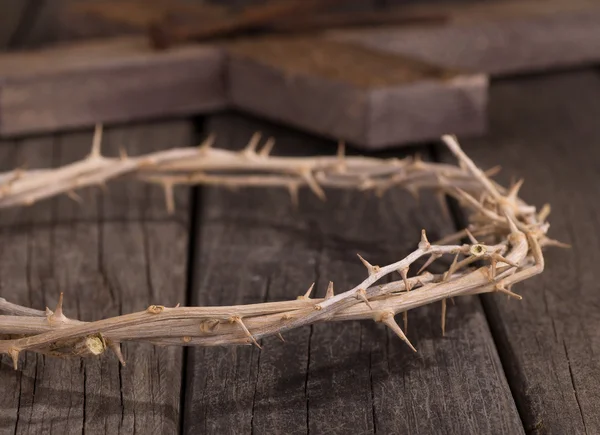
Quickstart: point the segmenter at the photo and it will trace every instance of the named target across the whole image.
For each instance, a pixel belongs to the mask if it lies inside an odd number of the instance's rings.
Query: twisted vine
[[[443,198],[445,194],[456,198],[468,213],[470,227],[432,244],[423,229],[417,248],[403,259],[384,266],[373,265],[359,256],[368,276],[356,286],[335,295],[331,281],[323,298],[311,297],[314,284],[295,300],[235,306],[191,307],[151,305],[144,311],[89,322],[68,318],[62,310],[62,293],[55,309],[42,311],[13,304],[0,297],[0,336],[9,337],[0,341],[0,354],[10,354],[16,370],[20,353],[26,351],[61,357],[98,356],[110,348],[125,365],[120,348],[122,341],[139,341],[162,345],[205,346],[230,345],[259,345],[260,338],[276,335],[283,340],[282,333],[291,329],[319,322],[355,320],[371,320],[384,323],[412,349],[416,351],[405,334],[408,310],[439,301],[442,305],[441,330],[445,331],[446,302],[448,298],[494,292],[521,299],[512,286],[543,272],[544,266],[543,247],[562,244],[547,237],[550,207],[546,205],[539,211],[518,197],[522,180],[506,189],[490,179],[491,173],[481,171],[463,151],[454,136],[445,136],[441,139],[458,160],[458,165],[424,162],[417,158],[387,159],[345,156],[342,143],[336,157],[278,157],[270,155],[275,141],[269,138],[259,150],[260,134],[255,134],[245,148],[238,152],[213,147],[213,137],[208,137],[198,148],[178,148],[131,158],[123,150],[118,158],[104,157],[100,151],[102,130],[98,125],[90,154],[83,160],[54,169],[18,170],[0,174],[0,207],[27,205],[62,193],[79,200],[76,190],[86,186],[103,185],[110,180],[127,174],[141,181],[159,185],[164,189],[167,209],[175,209],[173,190],[176,185],[199,184],[232,187],[286,187],[295,203],[300,188],[307,187],[321,199],[326,199],[326,188],[370,190],[380,194],[391,188],[404,188],[416,195],[420,189],[433,189]],[[445,255],[454,258],[445,273],[433,274],[426,271],[430,264]],[[422,257],[428,258],[416,275],[409,277],[411,266]],[[382,278],[397,271],[402,279],[381,285]],[[404,317],[404,331],[394,318],[400,312]],[[470,243],[457,243],[466,237]]]

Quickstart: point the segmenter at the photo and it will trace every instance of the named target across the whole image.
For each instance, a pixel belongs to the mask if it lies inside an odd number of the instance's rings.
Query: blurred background
[[[59,360],[27,353],[15,372],[7,355],[1,359],[0,433],[17,433],[347,433],[600,434],[600,384],[599,249],[600,87],[600,2],[588,0],[403,1],[385,0],[175,1],[142,0],[0,0],[0,165],[3,171],[58,167],[87,157],[96,122],[106,126],[101,150],[106,156],[138,155],[169,148],[194,146],[216,132],[218,147],[241,150],[256,130],[276,140],[274,156],[336,155],[339,140],[345,141],[347,154],[405,158],[418,154],[424,162],[456,163],[438,137],[456,133],[466,153],[504,187],[526,179],[519,195],[535,207],[551,204],[549,236],[571,245],[571,250],[548,249],[545,273],[512,288],[525,299],[516,302],[496,294],[461,298],[449,304],[444,337],[440,330],[440,303],[409,311],[407,335],[418,354],[374,322],[319,324],[285,333],[285,343],[268,339],[259,348],[158,348],[130,342],[122,349],[128,366],[120,367],[114,357],[86,360]],[[167,213],[161,188],[121,179],[103,188],[80,189],[77,196],[62,196],[0,211],[0,296],[28,308],[55,307],[59,293],[64,291],[66,316],[91,321],[145,309],[149,305],[230,305],[294,299],[314,282],[316,298],[334,281],[336,292],[353,287],[366,276],[357,252],[373,264],[390,264],[414,250],[424,227],[431,241],[466,227],[465,216],[443,193],[391,189],[380,198],[362,191],[328,191],[326,203],[304,189],[297,208],[283,189],[228,190],[215,187],[181,186],[174,191],[175,213]]]

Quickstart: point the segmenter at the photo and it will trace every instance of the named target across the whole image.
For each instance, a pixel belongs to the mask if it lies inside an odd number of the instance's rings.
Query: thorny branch
[[[62,311],[62,293],[56,310],[39,311],[0,300],[0,336],[9,337],[0,341],[0,354],[10,354],[17,369],[19,353],[26,351],[64,357],[98,355],[110,348],[124,365],[119,343],[126,341],[144,341],[159,345],[198,345],[207,346],[253,344],[260,347],[259,339],[274,335],[281,338],[284,331],[318,322],[370,319],[388,326],[415,351],[402,329],[395,321],[394,315],[437,301],[442,302],[441,330],[445,331],[446,298],[490,292],[501,293],[517,299],[522,297],[513,292],[513,285],[542,272],[544,268],[542,247],[561,244],[547,237],[549,206],[544,206],[539,212],[518,197],[521,181],[506,189],[494,182],[465,155],[454,137],[445,135],[442,139],[458,160],[459,166],[424,162],[417,158],[385,159],[345,156],[343,143],[335,157],[278,157],[269,155],[275,142],[270,138],[259,151],[260,135],[256,133],[241,152],[212,148],[213,136],[196,148],[173,149],[131,158],[123,151],[118,159],[105,157],[100,153],[101,128],[97,126],[91,153],[81,161],[55,169],[16,170],[0,175],[0,207],[26,205],[63,193],[77,199],[76,190],[86,186],[102,185],[117,177],[128,175],[163,187],[168,210],[175,209],[173,187],[184,184],[204,184],[231,187],[286,187],[295,203],[300,186],[306,186],[320,198],[325,200],[325,188],[343,188],[375,191],[379,195],[391,188],[402,187],[417,195],[420,189],[433,189],[443,197],[446,193],[457,199],[469,212],[469,228],[447,237],[435,244],[429,241],[423,229],[417,248],[405,258],[385,266],[373,265],[359,256],[368,273],[367,278],[355,287],[334,295],[333,283],[329,284],[324,298],[310,298],[313,287],[295,300],[247,305],[212,307],[170,307],[151,305],[145,311],[89,322],[67,318]],[[444,274],[432,274],[424,270],[434,261],[442,256],[450,256],[454,259]],[[418,259],[426,256],[428,260],[415,276],[409,277],[409,270]],[[398,271],[401,280],[379,285],[383,277]],[[471,243],[448,245],[466,237]]]

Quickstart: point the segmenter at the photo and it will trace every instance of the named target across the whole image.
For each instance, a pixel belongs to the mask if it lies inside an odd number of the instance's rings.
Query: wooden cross
[[[200,43],[183,41],[165,50],[156,51],[139,31],[149,18],[129,21],[128,36],[98,38],[31,51],[0,54],[0,137],[89,126],[99,122],[111,123],[170,116],[200,114],[231,108],[235,108],[321,135],[347,141],[358,147],[376,149],[435,139],[444,134],[473,135],[485,132],[488,78],[595,62],[600,59],[600,4],[585,0],[569,1],[549,0],[540,5],[538,0],[508,1],[479,4],[422,5],[398,8],[403,16],[444,16],[443,22],[388,27],[377,29],[347,29],[291,34],[282,27],[267,35]],[[89,36],[94,27],[90,21],[70,18],[65,29],[75,32],[83,25]],[[118,17],[112,16],[104,20],[104,29],[107,22],[119,23]],[[103,29],[92,36],[107,34]]]

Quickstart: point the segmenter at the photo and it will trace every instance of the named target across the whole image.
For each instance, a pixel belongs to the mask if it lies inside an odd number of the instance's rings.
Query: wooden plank
[[[57,40],[68,40],[120,36],[127,34],[146,34],[150,25],[166,20],[179,25],[186,22],[192,22],[200,28],[215,20],[221,19],[232,12],[221,4],[216,5],[208,4],[201,0],[129,0],[125,1],[105,0],[56,0],[52,2],[54,7],[54,19],[57,24]]]
[[[197,46],[181,47],[158,54],[153,52],[143,38],[125,37],[74,44],[70,44],[42,50],[0,55],[0,136],[88,126],[98,123],[122,122],[218,110],[225,104],[225,91],[223,79],[223,54],[215,47]]]
[[[69,316],[92,320],[143,309],[153,302],[172,306],[185,299],[188,224],[156,215],[164,203],[148,193],[147,188],[131,183],[116,182],[109,185],[109,193],[103,196],[97,189],[82,190],[83,206],[65,197],[45,201],[28,209],[3,210],[0,214],[0,245],[2,296],[17,303],[38,308],[53,307],[61,291],[65,293],[65,314]],[[179,417],[182,353],[180,348],[158,349],[148,345],[126,344],[123,351],[128,364],[122,368],[112,354],[89,360],[62,360],[27,354],[21,358],[19,371],[13,370],[8,359],[3,356],[0,367],[0,385],[4,394],[0,396],[0,433],[150,433],[177,433],[180,425]],[[7,169],[28,160],[31,167],[63,164],[85,156],[91,142],[91,132],[86,132],[2,143],[0,147],[2,169]],[[143,126],[115,128],[106,133],[106,152],[116,156],[119,145],[140,144],[129,148],[133,153],[166,147],[168,137],[170,146],[184,146],[192,142],[190,123],[181,121]],[[126,215],[114,209],[124,203],[130,204]],[[136,213],[131,211],[143,198],[146,204]],[[186,211],[188,202],[180,200],[180,207]]]
[[[414,355],[401,341],[373,322],[316,325],[285,333],[285,344],[274,338],[262,340],[263,350],[253,347],[189,349],[184,433],[391,433],[524,433],[502,370],[478,298],[459,300],[456,307],[451,307],[446,338],[440,337],[440,306],[410,312],[408,336],[420,352]],[[330,279],[340,292],[364,278],[366,271],[356,257],[357,252],[376,263],[385,264],[407,254],[416,244],[423,226],[434,239],[450,229],[450,223],[442,219],[433,197],[424,192],[420,202],[424,209],[418,215],[416,202],[405,192],[389,192],[382,201],[365,193],[327,191],[328,203],[322,203],[308,192],[301,192],[299,209],[295,210],[284,190],[240,190],[234,192],[209,187],[201,191],[193,286],[195,304],[208,305],[261,302],[296,298],[315,280],[317,295],[322,296]],[[241,148],[256,129],[272,135],[278,140],[274,154],[295,155],[335,152],[335,144],[243,117],[211,117],[206,129],[216,132],[220,146]]]
[[[521,2],[507,1],[460,5],[452,3],[438,9],[431,7],[406,8],[406,12],[424,10],[448,15],[449,23],[424,27],[413,26],[402,28],[392,28],[331,32],[330,37],[336,40],[349,41],[384,52],[414,57],[439,66],[499,76],[564,68],[597,63],[600,59],[600,3],[583,0],[570,2],[551,0],[542,4],[538,1],[527,1]]]
[[[462,134],[475,134],[484,131],[487,78],[482,75],[463,75],[397,56],[382,55],[351,45],[303,38],[273,39],[228,45],[229,56],[228,85],[224,80],[224,60],[222,50],[214,46],[186,46],[159,53],[152,52],[143,38],[127,37],[101,41],[72,44],[51,49],[0,56],[0,135],[12,135],[86,126],[99,122],[110,123],[217,110],[225,105],[228,95],[235,106],[333,138],[346,140],[368,148],[383,148],[401,143],[428,140],[450,131]]]
[[[352,45],[307,37],[277,38],[271,37],[260,40],[244,41],[227,46],[229,57],[230,102],[237,108],[335,139],[343,139],[363,148],[379,149],[405,143],[432,140],[450,131],[465,135],[482,133],[485,128],[485,109],[487,97],[487,78],[481,74],[466,75],[443,69],[408,58],[381,54]]]
[[[492,87],[490,133],[486,138],[463,141],[465,150],[479,165],[500,164],[504,168],[501,182],[524,177],[523,196],[527,202],[539,206],[548,201],[552,207],[550,236],[572,245],[571,250],[549,249],[546,255],[546,267],[542,275],[513,288],[525,299],[518,303],[491,296],[483,299],[496,342],[527,432],[535,434],[586,434],[600,433],[600,364],[596,356],[600,353],[600,318],[598,314],[599,251],[598,226],[599,207],[596,199],[599,195],[598,170],[600,163],[600,134],[597,121],[600,115],[600,77],[595,69],[559,75],[500,82]]]
[[[328,15],[333,14],[357,12],[363,16],[378,6],[376,0],[347,0],[334,2],[330,1],[318,10],[313,12],[275,17],[271,16],[268,22],[259,26],[254,17],[253,24],[241,21],[235,23],[230,20],[239,18],[244,12],[251,11],[256,18],[256,6],[265,6],[265,0],[244,0],[240,1],[222,0],[215,2],[199,0],[129,0],[125,1],[109,0],[54,0],[53,4],[59,33],[58,39],[93,38],[129,34],[147,34],[150,26],[162,22],[168,22],[168,29],[202,30],[212,40],[222,36],[225,22],[229,23],[229,27],[238,36],[244,32],[242,27],[250,27],[253,34],[260,28],[261,32],[298,30],[298,24],[304,32],[315,29],[310,24],[321,24],[322,18],[329,22],[337,22]],[[296,21],[299,17],[308,21]],[[346,15],[343,22],[349,22]]]

